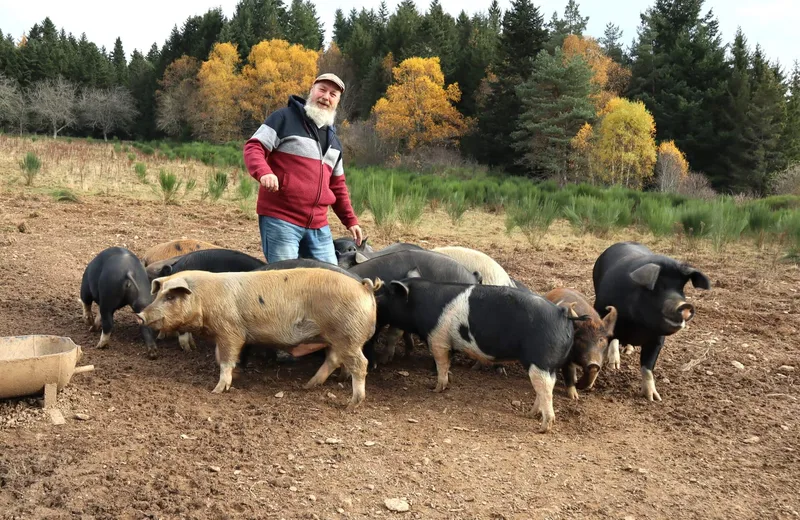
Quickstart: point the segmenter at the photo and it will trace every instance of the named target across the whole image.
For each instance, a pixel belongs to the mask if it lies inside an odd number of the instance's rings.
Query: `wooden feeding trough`
[[[82,354],[81,347],[67,337],[48,335],[26,335],[28,336],[0,337],[0,399],[40,394],[45,391],[45,408],[49,408],[55,404],[56,393],[69,383],[74,374],[91,371],[95,369],[93,365],[75,367]]]

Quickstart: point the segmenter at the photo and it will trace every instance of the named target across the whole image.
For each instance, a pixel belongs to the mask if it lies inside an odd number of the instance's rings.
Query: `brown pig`
[[[218,249],[220,246],[194,239],[177,239],[171,241],[158,244],[148,249],[142,256],[141,260],[145,267],[155,262],[165,260],[194,251],[209,249]]]
[[[364,400],[367,360],[362,351],[363,344],[375,333],[377,311],[374,292],[383,285],[382,281],[365,278],[360,281],[334,271],[318,268],[299,268],[288,270],[214,273],[203,271],[189,270],[152,280],[151,293],[156,295],[152,303],[137,315],[142,323],[166,333],[176,330],[206,333],[216,341],[216,357],[220,367],[220,379],[213,392],[218,393],[228,390],[232,382],[232,373],[245,342],[271,345],[294,354],[304,354],[327,347],[325,362],[304,388],[312,388],[323,384],[335,369],[342,364],[352,376],[353,394],[347,409],[355,408]]]
[[[574,322],[575,335],[569,360],[562,370],[565,382],[567,394],[571,399],[577,399],[578,395],[575,384],[576,378],[576,368],[580,366],[583,372],[580,380],[577,384],[577,389],[583,390],[592,387],[605,360],[609,341],[613,334],[618,312],[612,305],[607,308],[609,312],[603,320],[594,308],[577,290],[569,288],[558,288],[550,291],[544,296],[549,300],[557,304],[561,303],[574,304],[573,310],[578,315],[588,315],[591,319],[584,321],[578,321]]]

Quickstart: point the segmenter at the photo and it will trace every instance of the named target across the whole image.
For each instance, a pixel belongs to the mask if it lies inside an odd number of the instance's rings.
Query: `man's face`
[[[324,110],[335,111],[339,103],[341,92],[338,87],[332,82],[325,80],[318,82],[312,86],[310,96],[312,104]]]

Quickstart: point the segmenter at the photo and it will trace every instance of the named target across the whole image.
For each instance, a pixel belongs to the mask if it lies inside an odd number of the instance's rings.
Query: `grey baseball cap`
[[[332,73],[325,73],[320,75],[315,79],[314,84],[318,83],[317,82],[325,80],[330,81],[337,85],[341,90],[343,94],[345,90],[345,85],[343,81],[336,75]]]

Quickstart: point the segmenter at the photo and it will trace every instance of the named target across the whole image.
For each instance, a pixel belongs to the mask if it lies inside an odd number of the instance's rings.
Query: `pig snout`
[[[138,325],[144,325],[145,321],[143,315],[143,313],[139,312],[141,313],[135,313],[136,321]]]
[[[577,382],[576,387],[579,390],[583,390],[592,388],[596,380],[600,370],[600,364],[592,363],[584,368],[583,374],[579,381]]]
[[[677,311],[680,315],[683,321],[688,322],[693,318],[695,313],[695,309],[693,305],[687,302],[681,302],[677,307]]]

